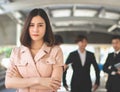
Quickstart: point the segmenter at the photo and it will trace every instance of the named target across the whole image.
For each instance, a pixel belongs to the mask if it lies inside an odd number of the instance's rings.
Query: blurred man
[[[95,91],[98,87],[99,86],[99,82],[100,78],[99,73],[100,72],[97,64],[93,53],[90,52],[85,50],[86,47],[88,42],[87,37],[82,35],[79,35],[76,40],[76,42],[78,45],[78,50],[75,51],[70,53],[66,61],[65,66],[66,70],[63,75],[63,85],[66,89],[67,90],[68,90],[68,86],[66,80],[66,75],[69,63],[70,64],[72,64],[73,73],[71,83],[71,92],[91,92],[92,86],[92,84],[90,76],[90,66],[93,64],[96,74],[96,79],[95,83],[93,87],[93,92],[95,92]]]
[[[107,92],[120,92],[120,36],[114,36],[112,39],[112,45],[114,49],[114,52],[109,54],[107,58],[103,68],[104,72],[106,72],[108,75],[108,79],[106,85]]]

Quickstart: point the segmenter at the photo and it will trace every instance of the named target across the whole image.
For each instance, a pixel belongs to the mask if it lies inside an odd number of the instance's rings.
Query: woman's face
[[[36,16],[32,18],[29,28],[29,34],[33,42],[34,41],[43,41],[44,36],[46,31],[46,24],[43,18],[39,16]]]

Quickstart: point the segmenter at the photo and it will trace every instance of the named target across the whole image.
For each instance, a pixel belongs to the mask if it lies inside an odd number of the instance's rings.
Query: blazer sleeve
[[[14,48],[11,53],[10,57],[10,61],[9,66],[7,69],[6,74],[6,79],[7,77],[11,77],[12,76],[8,76],[14,71],[15,71],[19,73],[20,74],[15,64],[16,61],[17,63],[17,58],[16,60],[18,53],[18,48]]]
[[[111,59],[111,54],[109,54],[104,65],[103,66],[103,71],[107,73],[109,74],[107,75],[111,75],[113,73],[111,72],[116,72],[118,70],[110,63],[112,58]]]
[[[53,64],[53,68],[52,75],[51,77],[57,79],[61,81],[63,74],[63,55],[62,51],[60,47],[56,47],[56,50],[55,51],[57,52],[52,54],[56,54],[55,57],[56,62],[57,63]]]
[[[66,76],[68,68],[64,71],[63,76],[63,86],[67,86]],[[70,53],[65,63],[67,65],[71,63],[72,63],[72,54]]]
[[[94,67],[96,75],[96,79],[95,84],[99,85],[100,83],[100,70],[96,61],[94,54],[92,54],[92,63]]]

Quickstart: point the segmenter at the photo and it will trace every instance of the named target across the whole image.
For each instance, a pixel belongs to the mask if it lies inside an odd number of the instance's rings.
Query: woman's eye
[[[31,24],[30,23],[30,27],[33,27],[35,25]]]
[[[44,25],[39,25],[41,27]]]

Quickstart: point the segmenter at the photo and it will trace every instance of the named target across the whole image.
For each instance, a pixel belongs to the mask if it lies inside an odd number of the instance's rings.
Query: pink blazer
[[[8,76],[11,71],[12,73],[12,69],[16,69],[12,67],[16,67],[18,72],[22,75],[23,78],[36,77],[44,77],[59,76],[59,71],[58,71],[55,73],[53,73],[53,67],[56,67],[63,66],[63,54],[60,47],[58,46],[51,47],[47,46],[44,42],[44,45],[42,47],[38,52],[34,58],[35,59],[33,59],[29,50],[27,47],[23,46],[18,47],[14,48],[11,54],[10,61],[11,62],[9,67],[6,73],[6,76]],[[18,89],[17,92],[51,92],[51,90],[41,90],[29,88],[24,88],[26,89]]]

